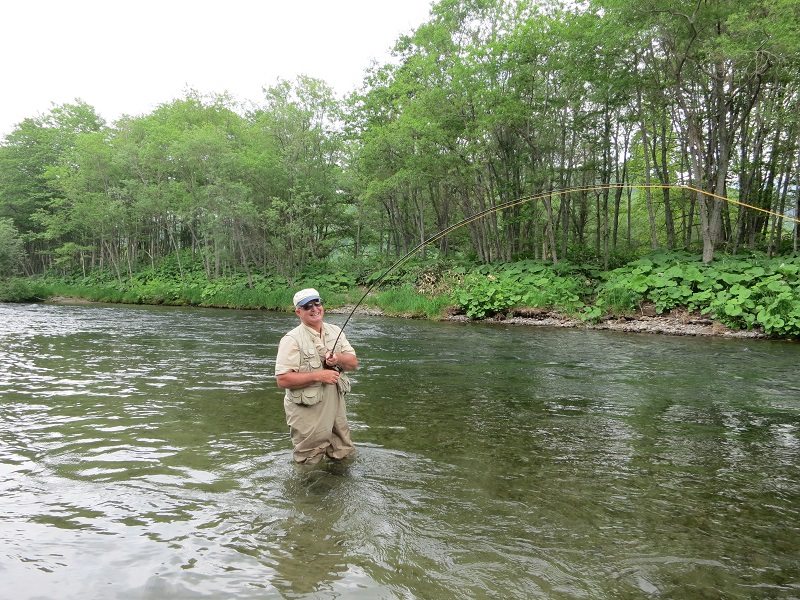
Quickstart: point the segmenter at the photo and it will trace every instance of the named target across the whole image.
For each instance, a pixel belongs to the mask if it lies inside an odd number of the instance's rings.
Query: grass
[[[436,295],[431,297],[420,294],[411,287],[406,286],[399,288],[392,288],[382,291],[367,299],[370,305],[378,306],[387,314],[412,318],[425,318],[433,320],[438,320],[442,318],[447,307],[453,303],[448,295]]]

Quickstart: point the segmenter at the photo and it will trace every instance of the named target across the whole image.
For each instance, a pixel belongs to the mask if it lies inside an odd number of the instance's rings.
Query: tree
[[[638,15],[636,22],[650,31],[655,51],[663,56],[670,69],[668,82],[681,117],[680,126],[688,147],[693,181],[702,191],[697,197],[703,243],[703,261],[711,262],[716,247],[723,238],[723,210],[729,176],[738,136],[763,92],[764,81],[775,66],[776,58],[786,54],[780,48],[785,42],[784,38],[773,35],[773,31],[793,27],[780,21],[798,10],[795,1],[764,2],[760,0],[729,2],[718,0],[706,2],[663,0],[636,1],[631,3],[630,14]]]
[[[39,263],[37,268],[45,268],[50,265],[47,239],[52,239],[43,224],[52,219],[58,219],[60,199],[59,179],[64,173],[65,158],[74,150],[77,139],[85,133],[99,131],[105,124],[92,107],[77,99],[75,104],[66,104],[53,107],[47,114],[22,121],[5,139],[0,149],[0,216],[11,218],[19,232],[28,242],[28,256]]]
[[[269,171],[272,180],[258,189],[253,201],[263,220],[266,250],[274,268],[288,277],[295,277],[311,259],[325,259],[342,240],[355,235],[348,214],[349,199],[340,187],[344,146],[342,128],[341,103],[335,97],[331,88],[322,81],[301,76],[294,82],[282,81],[265,90],[265,103],[249,116],[256,133],[249,141],[262,151],[262,157],[253,165],[259,172]]]
[[[30,269],[37,273],[52,267],[112,270],[121,282],[147,263],[153,268],[168,255],[183,280],[195,265],[209,279],[242,270],[253,283],[255,269],[295,278],[310,262],[348,254],[399,255],[463,218],[482,213],[455,233],[438,239],[438,255],[458,253],[487,263],[523,256],[552,260],[595,261],[605,267],[629,254],[661,246],[695,248],[702,242],[704,259],[711,260],[717,248],[781,251],[784,221],[773,213],[789,212],[798,199],[800,65],[800,0],[592,0],[581,4],[522,0],[442,0],[433,7],[429,21],[396,42],[391,62],[372,66],[361,89],[342,102],[323,81],[302,77],[265,88],[263,100],[246,109],[225,95],[201,95],[194,91],[141,117],[123,119],[108,128],[84,103],[65,105],[21,124],[0,146],[0,218],[9,218],[26,246]],[[698,189],[699,193],[669,191],[674,182]],[[621,188],[629,184],[649,186],[641,193]],[[504,202],[526,199],[500,211],[492,210]]]
[[[5,218],[0,218],[0,277],[14,275],[19,272],[24,254],[23,243],[11,219]]]

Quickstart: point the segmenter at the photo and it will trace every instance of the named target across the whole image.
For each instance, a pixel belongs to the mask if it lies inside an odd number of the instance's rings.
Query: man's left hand
[[[335,353],[329,352],[326,354],[325,363],[329,368],[333,368],[338,366],[338,357]]]

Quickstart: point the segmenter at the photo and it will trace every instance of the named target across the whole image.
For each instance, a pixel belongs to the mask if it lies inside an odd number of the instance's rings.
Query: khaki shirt
[[[297,327],[305,329],[314,341],[316,346],[321,352],[322,359],[326,351],[332,349],[331,347],[339,336],[336,353],[356,354],[343,332],[339,337],[340,327],[323,322],[322,334],[318,333],[313,329],[302,324]],[[281,339],[276,359],[275,375],[277,376],[288,372],[299,371],[301,363],[301,350],[295,338],[287,334]]]

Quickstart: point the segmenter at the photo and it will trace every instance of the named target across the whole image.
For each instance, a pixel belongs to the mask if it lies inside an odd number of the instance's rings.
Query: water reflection
[[[5,596],[12,598],[487,598],[796,597],[798,593],[800,398],[796,372],[798,345],[760,341],[710,340],[357,318],[347,333],[362,361],[348,405],[359,456],[349,466],[327,465],[310,472],[296,471],[273,372],[276,345],[294,315],[154,307],[0,306],[0,568]]]

